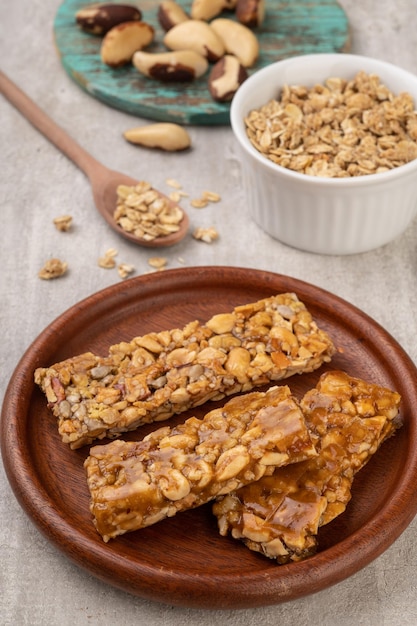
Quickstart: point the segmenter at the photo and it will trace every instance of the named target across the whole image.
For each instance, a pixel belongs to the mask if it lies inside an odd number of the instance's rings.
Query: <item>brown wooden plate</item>
[[[293,278],[257,270],[221,267],[197,267],[169,271],[134,278],[101,291],[70,308],[41,333],[24,354],[9,383],[2,409],[1,440],[3,458],[8,478],[20,505],[46,537],[76,563],[107,583],[142,597],[175,605],[205,608],[242,608],[279,603],[315,592],[343,580],[369,563],[391,545],[412,520],[417,510],[417,419],[417,369],[396,341],[371,318],[347,302],[319,288]],[[303,562],[280,566],[229,538],[220,537],[209,505],[183,513],[146,529],[131,533],[105,544],[95,530],[89,512],[89,498],[83,466],[89,448],[72,451],[60,441],[55,421],[33,379],[35,369],[88,350],[105,355],[110,345],[153,330],[169,329],[197,318],[204,322],[214,313],[228,311],[234,306],[286,291],[296,292],[309,308],[319,324],[331,334],[339,350],[328,369],[342,369],[353,375],[393,388],[401,393],[404,425],[395,437],[386,442],[355,480],[352,499],[345,513],[319,532],[319,553]],[[315,384],[323,370],[286,380],[297,397]],[[129,437],[140,438],[152,428],[144,427]],[[178,423],[190,416],[184,413],[169,423]],[[199,417],[207,410],[206,406],[193,412]]]

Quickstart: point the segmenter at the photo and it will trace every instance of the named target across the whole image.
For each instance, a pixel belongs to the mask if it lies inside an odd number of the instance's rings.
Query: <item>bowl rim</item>
[[[407,163],[395,167],[388,171],[360,176],[344,177],[327,177],[301,173],[272,162],[255,148],[247,137],[241,112],[246,97],[262,80],[277,69],[311,59],[319,59],[324,62],[335,61],[341,59],[348,61],[353,61],[357,69],[352,69],[355,73],[361,70],[361,63],[372,63],[377,68],[386,69],[397,74],[407,82],[412,81],[415,85],[417,94],[417,75],[392,63],[377,58],[347,53],[315,53],[295,56],[280,60],[256,71],[247,78],[238,89],[232,100],[230,110],[230,123],[234,135],[245,152],[273,173],[288,177],[299,183],[303,181],[313,185],[331,187],[339,187],[343,186],[356,187],[370,186],[375,183],[388,183],[416,172],[417,168],[417,158]],[[417,110],[417,96],[413,96],[415,106]],[[372,70],[366,70],[369,74]],[[385,83],[384,79],[380,80]]]

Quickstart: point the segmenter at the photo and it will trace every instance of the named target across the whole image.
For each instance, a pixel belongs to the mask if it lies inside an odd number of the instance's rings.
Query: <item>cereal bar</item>
[[[319,527],[328,523],[344,511],[351,497],[351,487],[354,476],[367,462],[386,438],[393,434],[401,424],[398,414],[400,399],[399,394],[379,386],[367,383],[341,372],[331,372],[323,375],[316,388],[307,392],[300,404],[319,455],[297,464],[277,469],[272,476],[266,476],[257,482],[218,499],[212,508],[217,516],[220,534],[225,536],[230,532],[233,537],[241,540],[251,549],[283,563],[300,560],[314,553],[317,547],[317,535]]]
[[[90,352],[66,360],[46,368],[38,368],[35,373],[35,380],[45,394],[50,408],[58,421],[58,427],[63,441],[75,449],[104,437],[116,437],[143,424],[163,420],[211,400],[218,400],[232,394],[249,391],[257,387],[286,378],[294,374],[312,371],[330,360],[335,350],[332,341],[325,331],[319,328],[304,304],[292,293],[283,293],[257,302],[236,307],[232,312],[217,314],[204,324],[194,321],[179,329],[150,333],[110,347],[107,357],[100,357]]]
[[[264,392],[254,392],[229,400],[222,408],[211,410],[202,420],[192,417],[176,427],[162,427],[148,435],[141,442],[125,442],[120,439],[104,445],[94,446],[85,462],[87,481],[91,496],[90,508],[96,528],[106,542],[121,534],[148,526],[184,510],[196,507],[271,473],[275,468],[289,463],[298,462],[317,454],[301,411],[287,386],[275,386]]]

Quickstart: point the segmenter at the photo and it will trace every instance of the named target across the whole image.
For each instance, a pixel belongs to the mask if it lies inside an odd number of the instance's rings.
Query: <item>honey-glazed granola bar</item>
[[[347,375],[342,372],[328,372],[321,377],[316,388],[307,392],[300,404],[319,455],[299,463],[276,469],[272,476],[265,476],[258,481],[230,494],[220,497],[213,506],[213,513],[217,516],[220,534],[226,536],[229,532],[235,538],[241,540],[251,549],[264,554],[280,563],[301,560],[315,553],[317,546],[317,534],[320,527],[328,523],[344,511],[351,497],[352,482],[356,474],[368,461],[384,441],[400,427],[399,411],[400,397],[398,393]]]
[[[267,392],[256,391],[230,400],[221,408],[212,410],[202,419],[192,417],[176,427],[162,427],[148,435],[141,442],[128,442],[117,440],[107,444],[93,446],[85,463],[87,482],[91,496],[90,508],[96,528],[105,541],[127,532],[146,527],[184,510],[196,507],[271,473],[277,467],[303,460],[317,454],[298,403],[291,395],[289,388],[283,385],[270,388]]]
[[[116,437],[143,424],[163,420],[211,400],[218,400],[233,394],[250,391],[259,386],[278,381],[293,375],[312,371],[330,360],[336,348],[326,332],[319,328],[304,304],[292,293],[283,293],[252,303],[236,307],[232,312],[215,315],[204,324],[194,320],[183,328],[150,333],[110,347],[109,355],[101,357],[89,352],[35,371],[35,380],[45,394],[50,408],[58,421],[58,428],[63,441],[75,449],[104,437]]]

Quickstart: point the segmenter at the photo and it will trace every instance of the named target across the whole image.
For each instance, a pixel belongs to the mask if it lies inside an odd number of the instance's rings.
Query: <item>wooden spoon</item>
[[[166,247],[177,243],[186,235],[189,225],[188,217],[181,207],[183,218],[180,223],[180,230],[167,236],[160,236],[150,241],[136,236],[122,229],[116,222],[113,216],[116,207],[117,189],[118,185],[135,185],[138,181],[130,177],[106,167],[95,159],[59,126],[0,70],[0,91],[20,112],[23,116],[76,165],[85,173],[90,182],[94,200],[97,209],[111,227],[120,235],[139,245],[147,247]],[[168,201],[172,207],[176,204],[159,191],[159,195]]]

